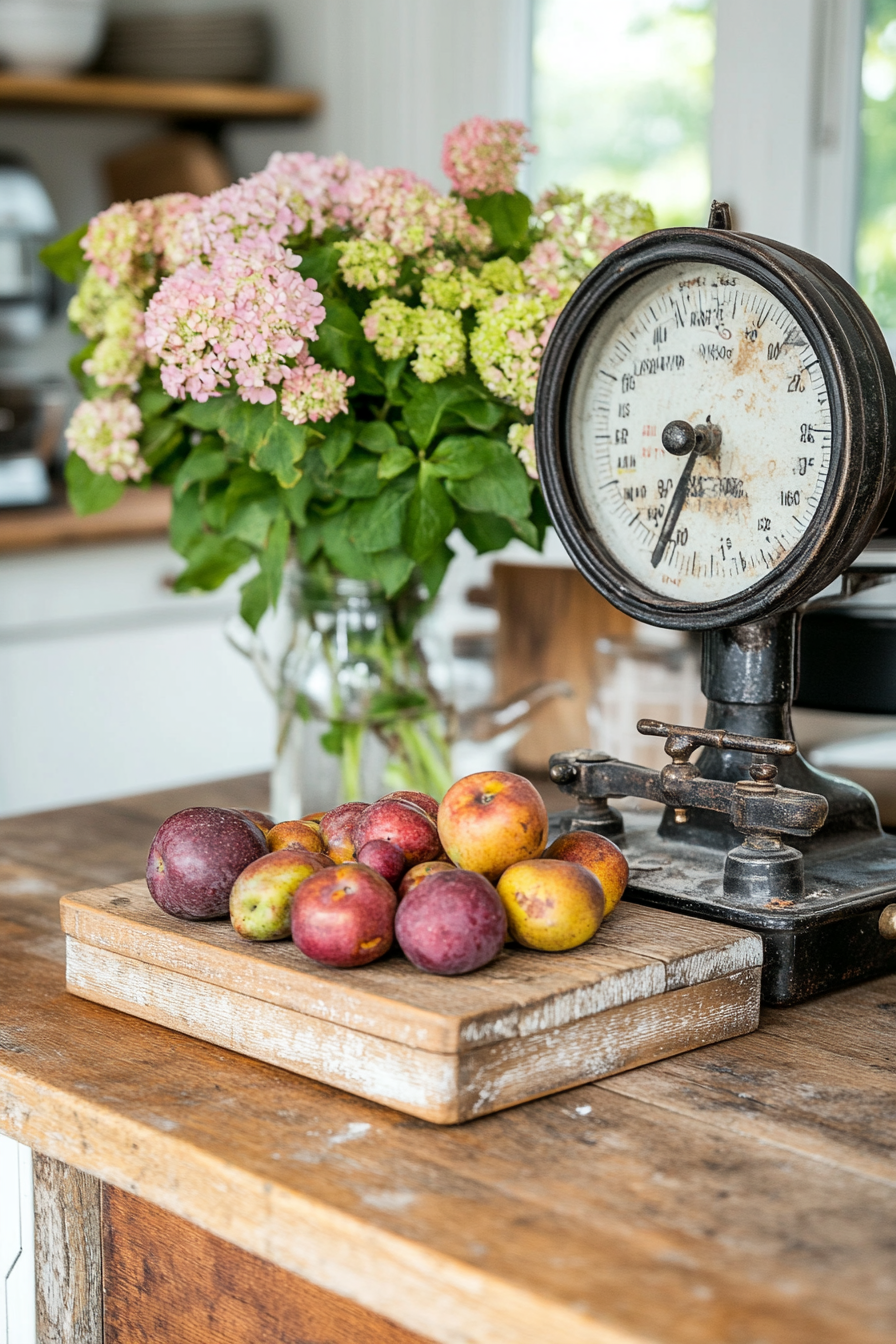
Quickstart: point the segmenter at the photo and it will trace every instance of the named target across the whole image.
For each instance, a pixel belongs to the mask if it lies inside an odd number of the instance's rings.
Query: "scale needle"
[[[688,459],[680,476],[662,528],[651,556],[651,565],[655,568],[660,564],[687,497],[690,479],[698,457],[717,450],[721,442],[721,429],[707,417],[706,424],[695,427],[684,421],[672,421],[663,429],[662,440],[664,448],[674,456],[688,455]]]

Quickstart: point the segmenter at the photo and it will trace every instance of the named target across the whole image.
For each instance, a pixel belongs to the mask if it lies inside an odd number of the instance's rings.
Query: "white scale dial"
[[[635,579],[652,591],[677,600],[707,602],[735,596],[771,574],[797,546],[818,510],[831,464],[831,417],[828,391],[818,357],[800,326],[779,299],[748,277],[704,262],[663,266],[631,287],[592,334],[574,388],[570,422],[572,464],[583,504],[603,544]],[[662,432],[673,420],[699,427],[709,420],[721,442],[688,456],[674,456],[663,447]]]

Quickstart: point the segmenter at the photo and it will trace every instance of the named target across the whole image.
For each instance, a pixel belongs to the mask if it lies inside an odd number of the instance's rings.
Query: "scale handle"
[[[722,750],[742,751],[758,755],[792,756],[797,752],[797,744],[793,741],[767,738],[730,733],[725,730],[669,724],[650,719],[640,719],[636,727],[641,734],[666,738],[665,751],[677,764],[688,761],[692,752],[701,746],[710,746]]]

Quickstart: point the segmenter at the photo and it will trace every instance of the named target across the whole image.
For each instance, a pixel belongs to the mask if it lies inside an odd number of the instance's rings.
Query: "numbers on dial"
[[[799,544],[821,503],[831,462],[831,417],[828,390],[816,352],[787,306],[754,280],[708,264],[682,263],[661,267],[630,287],[598,324],[580,361],[571,403],[570,434],[573,467],[582,499],[603,545],[633,577],[655,592],[688,601],[713,601],[740,593],[773,572]],[[693,462],[683,504],[658,564],[650,561],[687,459],[673,456],[662,447],[662,428],[674,419],[703,424],[708,418],[723,431],[720,446]]]

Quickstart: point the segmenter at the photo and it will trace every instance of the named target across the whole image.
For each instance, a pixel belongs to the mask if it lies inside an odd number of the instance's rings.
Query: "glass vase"
[[[287,609],[289,637],[280,656],[275,694],[278,707],[277,758],[272,774],[271,809],[278,819],[327,810],[346,800],[374,799],[392,788],[415,788],[440,797],[451,782],[448,741],[449,711],[433,685],[415,622],[402,629],[402,616],[375,585],[364,581],[292,571],[288,577],[281,606]]]

